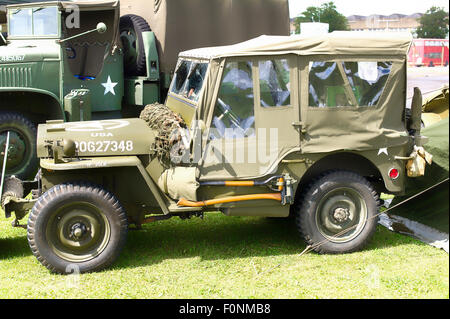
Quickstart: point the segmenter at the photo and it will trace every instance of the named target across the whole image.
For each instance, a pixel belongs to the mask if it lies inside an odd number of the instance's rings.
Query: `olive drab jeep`
[[[263,36],[234,45],[195,49],[180,53],[165,103],[146,105],[139,118],[65,123],[61,121],[50,121],[38,127],[37,149],[41,170],[38,180],[26,183],[14,178],[7,179],[2,203],[7,215],[14,211],[18,220],[31,209],[27,227],[28,240],[33,253],[43,265],[55,272],[64,273],[67,266],[76,265],[81,272],[94,271],[109,266],[118,255],[125,241],[129,224],[139,227],[143,224],[176,216],[183,218],[198,216],[210,211],[219,211],[229,216],[245,216],[286,218],[292,215],[304,241],[319,253],[346,253],[361,250],[375,232],[381,193],[402,194],[406,179],[424,174],[424,164],[432,158],[422,147],[427,140],[420,135],[421,95],[417,89],[411,111],[406,117],[406,88],[407,54],[412,39],[410,34],[334,32],[330,34],[312,37],[294,36]],[[22,198],[31,191],[32,199]]]

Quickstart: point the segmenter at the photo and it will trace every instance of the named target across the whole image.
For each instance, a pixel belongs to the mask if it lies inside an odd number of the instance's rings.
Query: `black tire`
[[[149,26],[145,19],[139,16],[130,14],[120,17],[119,29],[120,31],[120,37],[123,45],[124,53],[124,71],[125,75],[135,76],[146,75],[146,59],[143,40],[142,36],[142,32],[151,31]]]
[[[31,212],[28,220],[27,233],[28,242],[32,252],[39,261],[52,272],[66,274],[76,270],[80,273],[98,271],[107,267],[113,263],[119,255],[125,243],[128,229],[128,223],[126,214],[116,197],[99,186],[82,183],[67,183],[54,186],[38,199]]]
[[[8,176],[14,175],[23,180],[24,180],[34,177],[38,169],[38,159],[36,153],[36,141],[37,131],[35,125],[23,115],[15,112],[0,112],[0,166],[3,166],[4,154],[7,132],[10,131],[10,145],[5,175]]]
[[[342,253],[348,253],[360,250],[365,246],[375,232],[378,220],[378,211],[379,201],[377,193],[369,182],[361,176],[355,173],[347,171],[333,171],[325,174],[311,184],[302,195],[300,201],[295,208],[297,228],[307,244],[312,246],[316,252],[333,254]],[[346,233],[338,236],[344,229],[351,229]]]

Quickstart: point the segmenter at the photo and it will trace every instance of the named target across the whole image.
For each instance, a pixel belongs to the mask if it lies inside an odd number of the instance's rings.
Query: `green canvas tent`
[[[449,119],[447,118],[421,130],[422,134],[428,137],[430,141],[423,146],[429,153],[433,155],[433,162],[431,166],[428,166],[423,177],[408,179],[409,183],[406,188],[406,194],[400,197],[396,197],[391,204],[392,206],[414,195],[433,187],[427,191],[402,205],[390,211],[390,214],[401,216],[416,221],[434,228],[442,232],[449,233],[449,182],[442,182],[449,178]],[[436,187],[432,186],[439,185]]]

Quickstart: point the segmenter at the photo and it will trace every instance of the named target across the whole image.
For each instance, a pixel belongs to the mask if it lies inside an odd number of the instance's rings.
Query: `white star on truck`
[[[114,95],[115,95],[114,87],[119,83],[117,82],[112,82],[110,77],[109,75],[106,83],[102,83],[102,87],[103,85],[105,88],[105,90],[104,95],[105,95],[110,92],[111,93]]]

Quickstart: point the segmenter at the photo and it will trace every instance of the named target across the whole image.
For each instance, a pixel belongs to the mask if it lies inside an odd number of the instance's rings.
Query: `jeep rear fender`
[[[153,195],[164,214],[169,214],[169,210],[166,203],[161,194],[157,185],[147,173],[140,160],[135,156],[110,156],[106,157],[98,157],[84,158],[78,161],[73,161],[62,163],[55,163],[53,159],[41,159],[40,162],[41,167],[49,171],[57,171],[61,172],[65,171],[82,170],[91,169],[110,168],[131,167],[135,167],[144,180],[149,190]]]
[[[305,174],[301,177],[298,190],[304,189],[306,186],[323,173],[332,170],[343,170],[352,171],[362,176],[375,178],[370,182],[374,183],[378,180],[380,184],[376,183],[374,186],[376,187],[378,192],[387,192],[395,193],[403,191],[403,187],[404,173],[396,181],[389,179],[387,172],[389,167],[395,164],[391,161],[375,163],[367,157],[365,153],[372,152],[377,152],[376,150],[358,153],[348,152],[338,152],[314,159],[313,157],[313,163],[307,170]],[[404,172],[403,162],[396,161],[395,165],[400,165],[396,168]]]

